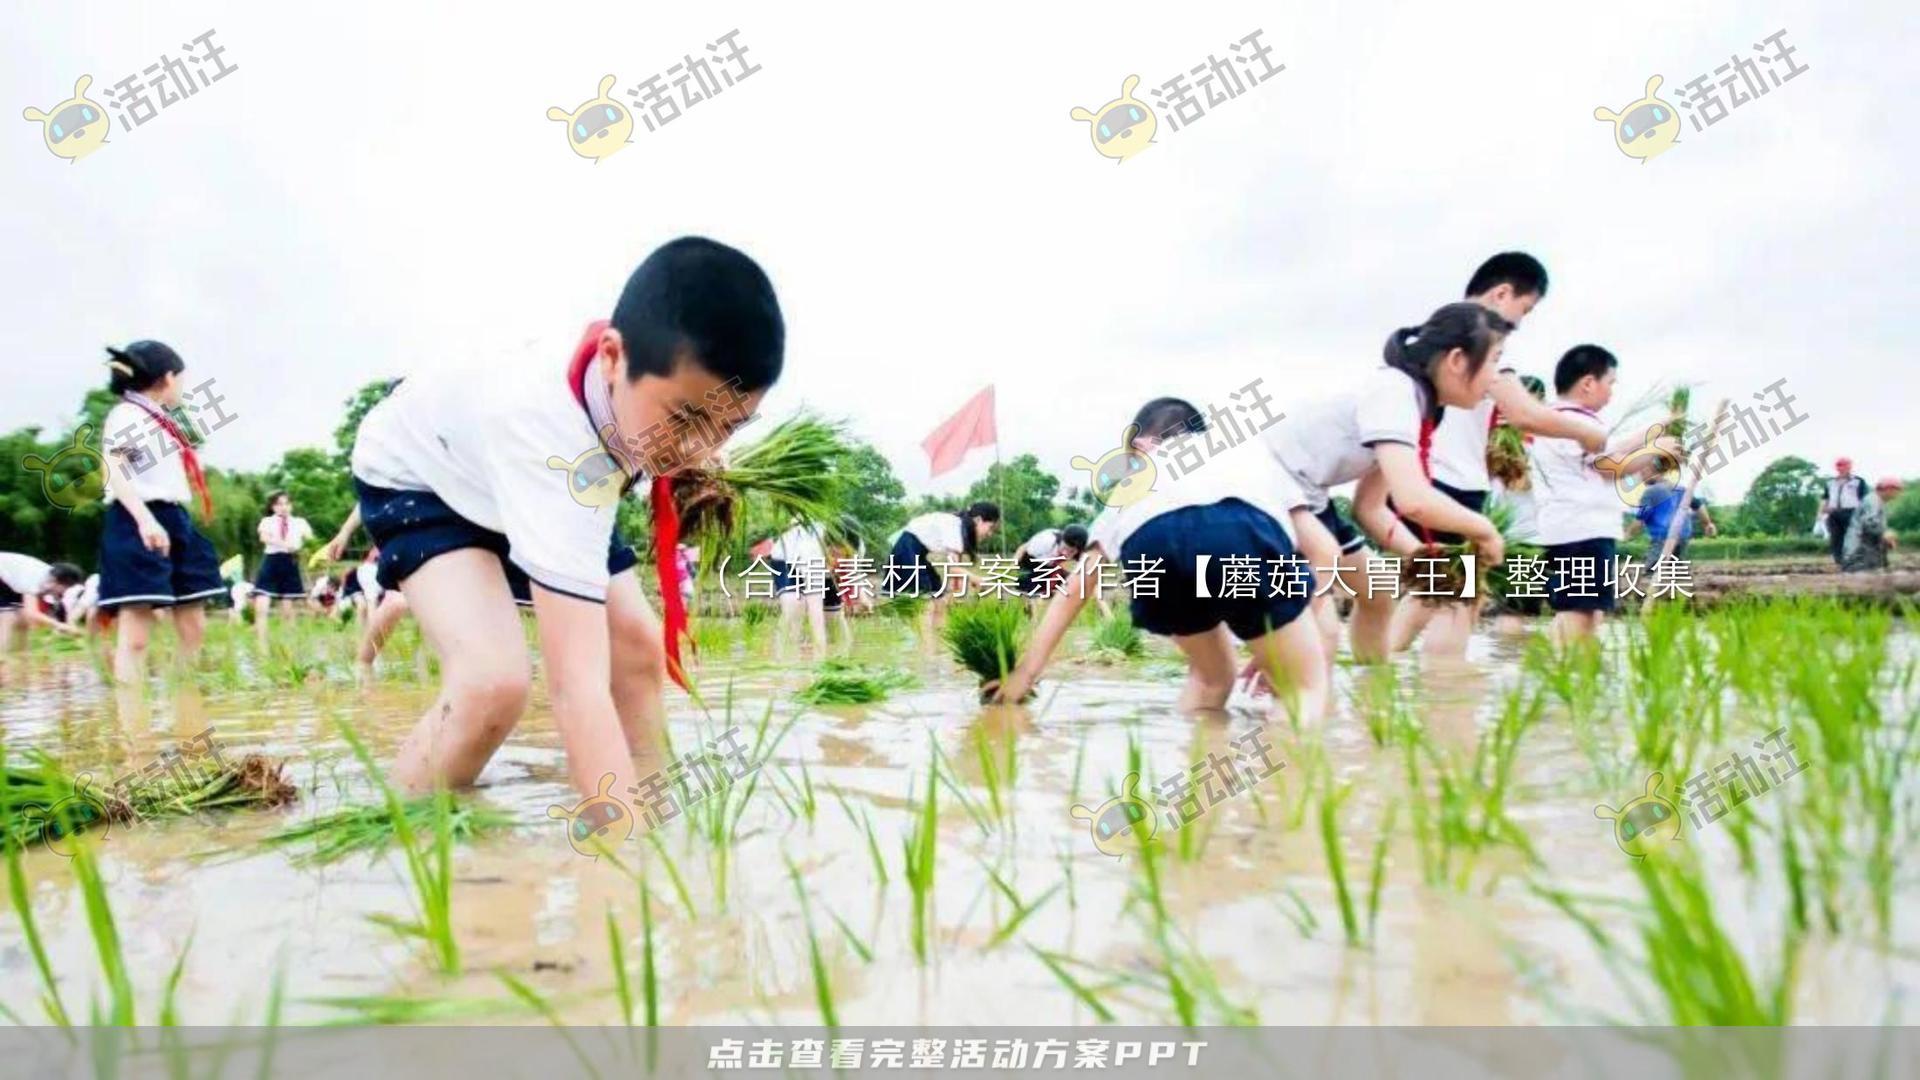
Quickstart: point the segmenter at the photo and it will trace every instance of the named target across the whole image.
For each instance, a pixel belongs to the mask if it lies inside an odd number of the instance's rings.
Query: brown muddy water
[[[196,686],[152,685],[144,706],[117,700],[83,656],[42,654],[17,662],[0,702],[9,747],[40,747],[102,783],[211,728],[225,750],[282,757],[302,796],[295,807],[112,827],[98,845],[142,1020],[151,1023],[166,977],[191,938],[178,999],[184,1023],[257,1022],[277,974],[286,980],[286,1023],[354,1019],[325,999],[373,997],[502,1004],[490,1021],[544,1023],[513,1004],[496,973],[523,979],[572,1023],[619,1023],[606,918],[615,918],[636,988],[642,955],[636,872],[649,878],[663,1024],[819,1022],[806,923],[810,914],[841,1024],[1091,1024],[1180,1020],[1176,974],[1199,1023],[1496,1025],[1668,1017],[1633,961],[1611,966],[1578,922],[1541,894],[1540,885],[1598,899],[1602,924],[1637,945],[1627,912],[1645,900],[1630,857],[1594,809],[1640,796],[1646,776],[1620,718],[1582,724],[1549,699],[1515,752],[1503,810],[1538,860],[1511,842],[1457,847],[1436,876],[1413,823],[1418,807],[1444,825],[1445,803],[1417,798],[1399,741],[1376,741],[1377,717],[1399,715],[1466,772],[1524,678],[1524,638],[1483,633],[1464,666],[1400,661],[1394,681],[1342,664],[1336,715],[1308,731],[1265,719],[1263,703],[1237,696],[1226,715],[1193,720],[1173,713],[1183,667],[1163,642],[1128,664],[1082,662],[1084,631],[1069,640],[1030,708],[981,709],[971,680],[894,618],[860,620],[859,660],[909,670],[919,682],[870,707],[800,708],[792,699],[813,669],[768,661],[764,629],[731,624],[733,646],[700,662],[711,713],[670,692],[671,741],[683,750],[730,726],[777,735],[729,841],[717,846],[680,815],[657,829],[686,897],[653,846],[635,835],[610,859],[579,855],[548,808],[576,802],[543,696],[487,770],[472,797],[517,818],[514,831],[457,848],[451,911],[465,973],[436,975],[420,943],[401,940],[367,916],[411,916],[411,890],[397,853],[307,869],[258,841],[305,816],[379,799],[337,732],[336,719],[355,725],[384,762],[432,697],[427,666],[405,635],[366,690],[345,671],[351,632],[305,622],[295,646],[325,653],[325,670],[276,674],[252,655],[249,635],[220,625]],[[1837,930],[1817,920],[1801,948],[1790,994],[1794,1022],[1899,1022],[1919,975],[1912,932],[1915,903],[1901,873],[1885,933],[1848,906]],[[1260,732],[1284,767],[1235,794],[1221,789],[1196,821],[1176,829],[1155,806],[1156,856],[1102,854],[1076,804],[1098,811],[1120,792],[1137,753],[1144,796],[1197,761],[1230,759]],[[1756,973],[1777,965],[1788,892],[1769,869],[1774,840],[1710,824],[1679,836],[1700,853],[1720,925]],[[81,1013],[100,983],[94,943],[69,860],[38,846],[24,855],[32,900],[69,1008]],[[936,856],[924,962],[914,948],[914,898],[902,856],[933,766],[940,773]],[[16,1016],[41,1023],[38,982],[14,912],[0,908],[0,996]],[[1327,851],[1336,840],[1358,930],[1349,943]],[[1698,759],[1718,759],[1762,733],[1732,724]],[[1914,780],[1902,777],[1897,844],[1912,841]],[[1763,831],[1771,805],[1813,770],[1748,803]],[[1914,706],[1890,678],[1880,701],[1890,722]],[[1907,630],[1893,630],[1890,665],[1913,653]],[[805,913],[786,861],[805,887]]]

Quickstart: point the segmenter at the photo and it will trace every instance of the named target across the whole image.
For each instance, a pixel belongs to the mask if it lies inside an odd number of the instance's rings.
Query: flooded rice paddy
[[[1571,1021],[1901,1023],[1919,979],[1909,858],[1916,835],[1914,637],[1893,615],[1789,602],[1621,622],[1597,655],[1554,655],[1531,634],[1484,632],[1463,665],[1404,659],[1388,670],[1339,665],[1336,712],[1320,725],[1268,720],[1265,702],[1238,695],[1225,715],[1190,719],[1172,711],[1185,668],[1163,641],[1129,662],[1088,662],[1084,628],[1068,639],[1031,707],[982,709],[973,680],[899,618],[859,619],[856,660],[914,680],[873,706],[801,707],[812,664],[771,660],[770,625],[710,619],[697,675],[706,707],[670,691],[669,741],[683,755],[734,727],[758,764],[751,774],[596,858],[577,852],[549,808],[577,803],[543,696],[464,800],[509,814],[512,828],[454,846],[446,914],[460,969],[447,974],[429,947],[381,922],[418,918],[417,888],[399,851],[317,865],[264,839],[313,815],[382,801],[341,734],[350,726],[383,764],[432,698],[432,669],[409,626],[366,688],[352,678],[352,630],[305,620],[263,661],[247,629],[216,625],[197,679],[153,682],[142,702],[115,695],[83,652],[42,652],[14,662],[0,714],[10,755],[39,747],[101,788],[210,728],[223,750],[280,757],[301,794],[295,806],[112,825],[91,835],[140,1022],[153,1023],[164,999],[186,1023],[259,1023],[278,982],[282,1021],[548,1022],[532,999],[570,1023],[664,1023],[1035,1024],[1112,1022],[1499,1025]],[[32,845],[18,865],[59,993],[76,1017],[108,993],[98,936],[67,852]],[[0,912],[0,998],[19,1021],[46,1023],[41,981],[16,905]],[[1660,810],[1633,811],[1655,771]],[[670,751],[653,746],[639,772],[663,769]]]

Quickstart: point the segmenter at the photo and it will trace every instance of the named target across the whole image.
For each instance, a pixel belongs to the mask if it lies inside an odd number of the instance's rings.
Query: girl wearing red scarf
[[[121,349],[109,348],[110,390],[121,399],[106,415],[101,432],[108,505],[101,543],[99,609],[117,615],[118,635],[113,667],[116,679],[125,684],[145,677],[147,648],[157,608],[170,608],[178,641],[177,658],[184,667],[195,659],[204,633],[203,601],[225,591],[213,546],[194,526],[186,504],[196,502],[204,519],[211,516],[211,502],[193,443],[167,410],[179,406],[185,364],[173,349],[156,341],[137,341]]]

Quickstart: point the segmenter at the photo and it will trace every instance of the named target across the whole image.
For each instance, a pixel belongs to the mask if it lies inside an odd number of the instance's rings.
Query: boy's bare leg
[[[1324,716],[1329,698],[1330,682],[1327,666],[1321,652],[1323,645],[1322,637],[1311,619],[1304,615],[1249,643],[1257,668],[1267,673],[1276,690],[1272,714],[1275,718],[1288,717],[1302,723],[1318,723]]]
[[[1302,508],[1293,510],[1291,516],[1300,556],[1307,561],[1315,576],[1312,615],[1323,640],[1322,651],[1324,662],[1330,667],[1337,653],[1340,635],[1340,622],[1329,584],[1316,580],[1325,568],[1333,566],[1340,557],[1338,541],[1313,514]]]
[[[1436,609],[1433,605],[1422,603],[1399,604],[1394,615],[1391,637],[1392,651],[1396,653],[1408,650],[1435,617]]]
[[[1423,646],[1423,655],[1430,658],[1451,660],[1464,658],[1477,621],[1481,603],[1477,597],[1470,602],[1442,605],[1431,615]],[[1427,604],[1402,604],[1402,607],[1427,607]]]
[[[264,595],[259,595],[254,600],[255,626],[258,645],[263,651],[267,647],[269,634],[268,625],[271,611],[272,599]]]
[[[395,589],[383,593],[379,602],[366,620],[356,657],[357,665],[363,678],[371,675],[373,666],[386,642],[401,619],[408,613],[409,607],[403,594]]]
[[[1212,630],[1192,635],[1175,635],[1171,638],[1188,660],[1188,677],[1177,706],[1183,712],[1217,710],[1224,707],[1232,691],[1238,669],[1233,641],[1225,625],[1217,625]]]
[[[520,618],[497,556],[483,549],[465,548],[431,558],[403,583],[402,591],[421,626],[423,637],[440,661],[442,684],[439,696],[400,747],[393,770],[394,781],[412,793],[431,791],[437,782],[457,787],[471,784],[520,719],[530,697],[530,667]]]
[[[128,605],[117,608],[118,627],[113,669],[116,680],[124,685],[143,681],[147,672],[147,660],[151,631],[154,621],[153,609],[146,605]]]
[[[616,574],[609,585],[608,602],[612,698],[631,754],[640,755],[661,739],[665,718],[664,690],[666,671],[663,624],[653,612],[633,570]]]

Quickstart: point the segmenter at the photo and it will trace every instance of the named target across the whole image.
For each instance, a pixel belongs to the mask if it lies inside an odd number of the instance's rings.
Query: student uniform
[[[253,583],[256,594],[276,599],[298,599],[309,595],[297,561],[297,552],[314,533],[306,519],[295,516],[282,517],[270,514],[260,522],[257,532],[266,552]]]
[[[1343,554],[1364,548],[1367,540],[1354,525],[1341,516],[1331,501],[1331,489],[1360,479],[1375,466],[1374,447],[1382,443],[1400,443],[1419,450],[1425,420],[1431,413],[1432,391],[1405,371],[1385,365],[1373,369],[1354,391],[1315,403],[1267,429],[1264,438],[1272,456],[1293,479],[1307,506],[1335,537]]]
[[[25,597],[37,595],[45,585],[52,569],[48,563],[28,555],[8,552],[0,554],[0,613],[21,610]]]
[[[515,600],[530,602],[529,580],[567,596],[604,604],[612,577],[632,568],[639,560],[615,530],[617,504],[595,507],[575,500],[568,469],[549,467],[550,456],[570,461],[601,443],[594,416],[612,417],[603,382],[590,376],[582,382],[587,405],[576,397],[569,372],[555,364],[495,363],[480,366],[460,365],[407,377],[365,415],[350,462],[364,526],[379,548],[377,583],[383,588],[398,588],[432,558],[460,549],[479,548],[495,555]]]
[[[1273,561],[1293,559],[1297,550],[1289,515],[1295,508],[1311,505],[1309,496],[1269,455],[1226,453],[1174,479],[1161,479],[1145,498],[1125,506],[1108,506],[1089,527],[1089,541],[1125,569],[1158,565],[1153,596],[1136,584],[1129,606],[1134,624],[1162,636],[1202,634],[1223,623],[1242,641],[1255,639],[1291,622],[1307,609],[1314,591],[1312,570],[1302,562],[1294,563],[1299,587],[1275,590],[1272,585]],[[1259,581],[1251,596],[1227,596],[1228,557],[1257,559]]]
[[[101,539],[99,607],[106,610],[123,605],[167,606],[203,600],[226,591],[213,545],[194,527],[187,505],[192,495],[186,468],[186,453],[154,417],[165,415],[162,407],[134,391],[128,393],[106,413],[101,430],[105,468],[117,469],[134,496],[142,501],[171,541],[166,554],[151,550],[142,542],[134,515],[117,501],[110,487],[106,494],[107,510]]]
[[[62,617],[65,621],[72,622],[78,613],[90,610],[97,605],[98,591],[98,574],[88,575],[83,584],[71,586],[63,593],[61,602]]]
[[[1623,532],[1624,507],[1613,479],[1593,466],[1599,455],[1589,454],[1575,439],[1539,438],[1532,443],[1535,485],[1538,492],[1537,531],[1549,569],[1548,605],[1553,611],[1610,612],[1616,607],[1615,589],[1605,585]],[[1574,560],[1592,559],[1592,596],[1572,594]],[[1574,413],[1596,422],[1600,419],[1590,409],[1560,401],[1553,406],[1557,411]]]
[[[1022,595],[1040,597],[1056,591],[1061,583],[1058,567],[1064,560],[1061,550],[1063,546],[1061,529],[1047,528],[1037,531],[1023,546],[1023,551],[1018,564],[1018,589]]]
[[[769,561],[770,567],[775,571],[774,586],[776,594],[795,593],[819,596],[825,589],[826,556],[824,544],[816,526],[802,524],[793,526],[776,538]]]
[[[1441,419],[1433,430],[1429,462],[1432,485],[1464,507],[1477,513],[1484,513],[1492,484],[1486,460],[1489,438],[1496,410],[1495,403],[1488,397],[1471,409],[1443,406]],[[1431,532],[1431,542],[1450,545],[1465,542],[1462,535],[1445,532]]]
[[[883,582],[883,590],[887,595],[940,596],[945,588],[941,571],[932,564],[930,557],[933,552],[964,552],[963,530],[964,524],[959,512],[937,511],[920,515],[910,520],[893,542]]]
[[[1831,556],[1836,564],[1843,561],[1845,537],[1855,513],[1870,492],[1866,480],[1854,474],[1843,481],[1838,476],[1826,482],[1827,530]]]

